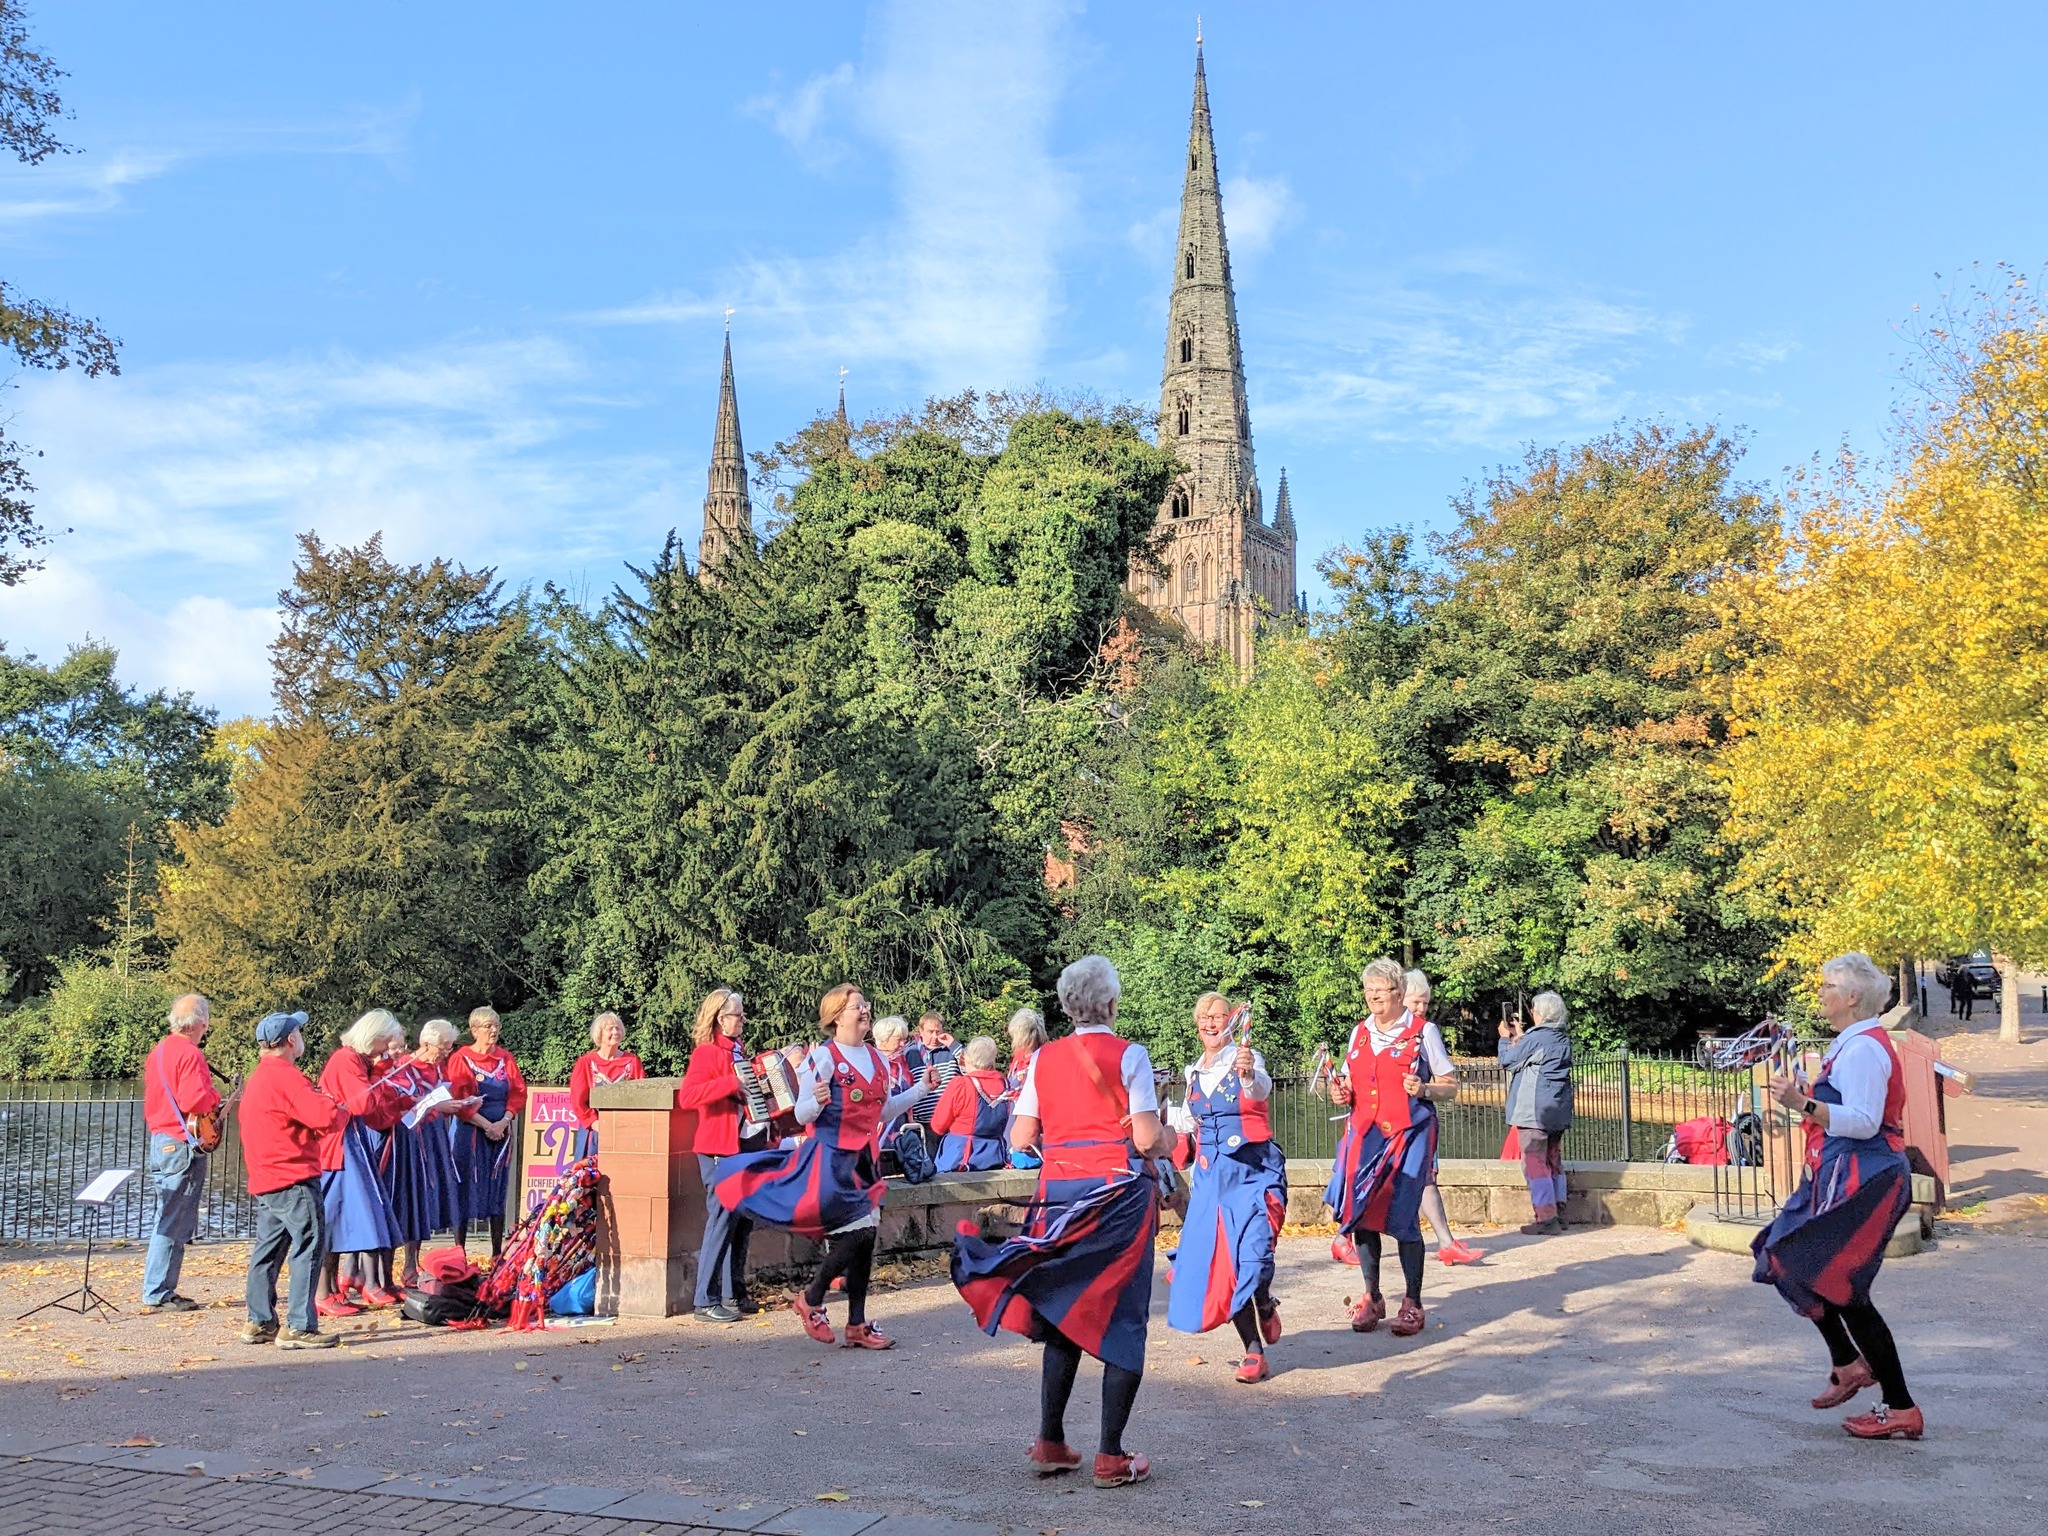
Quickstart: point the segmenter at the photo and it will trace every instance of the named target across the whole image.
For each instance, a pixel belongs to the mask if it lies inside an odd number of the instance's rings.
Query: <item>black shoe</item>
[[[200,1310],[200,1304],[188,1297],[175,1293],[163,1301],[145,1306],[140,1309],[143,1315],[152,1315],[158,1313],[182,1313]]]
[[[760,1303],[754,1300],[749,1296],[742,1296],[730,1304],[742,1317],[758,1315],[763,1309]]]
[[[723,1324],[737,1322],[741,1315],[737,1309],[723,1302],[696,1309],[695,1316],[698,1320]]]

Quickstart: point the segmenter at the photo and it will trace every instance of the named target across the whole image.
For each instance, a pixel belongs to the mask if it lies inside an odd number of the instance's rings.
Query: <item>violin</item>
[[[210,1153],[218,1149],[224,1138],[228,1111],[233,1107],[242,1089],[242,1082],[226,1074],[209,1059],[207,1063],[210,1073],[228,1088],[218,1105],[212,1110],[190,1117],[188,1126],[196,1151]]]

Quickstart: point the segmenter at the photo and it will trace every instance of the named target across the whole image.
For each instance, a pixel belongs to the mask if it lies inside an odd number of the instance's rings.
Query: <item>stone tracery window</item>
[[[1186,278],[1191,279],[1195,277],[1195,251],[1191,247],[1186,250],[1184,268]]]
[[[1194,349],[1193,329],[1191,325],[1183,325],[1180,340],[1180,362],[1188,363],[1193,361]]]
[[[1177,435],[1185,436],[1189,434],[1191,422],[1191,397],[1182,394],[1177,401]]]

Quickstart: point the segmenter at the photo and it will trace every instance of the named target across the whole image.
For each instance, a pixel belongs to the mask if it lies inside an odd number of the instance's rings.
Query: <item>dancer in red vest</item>
[[[796,1116],[811,1131],[793,1144],[720,1159],[709,1194],[737,1216],[786,1229],[813,1239],[829,1238],[831,1244],[809,1286],[789,1303],[807,1334],[821,1344],[834,1342],[824,1305],[833,1281],[843,1276],[849,1317],[841,1342],[847,1348],[889,1349],[895,1342],[866,1320],[865,1306],[885,1189],[879,1170],[877,1147],[882,1125],[902,1113],[931,1085],[931,1072],[892,1095],[889,1068],[880,1052],[867,1043],[872,1008],[857,987],[842,982],[824,994],[819,1019],[833,1031],[827,1042],[813,1048],[800,1067]]]
[[[1068,966],[1058,979],[1057,995],[1076,1032],[1036,1051],[1017,1101],[1010,1134],[1013,1149],[1039,1148],[1043,1159],[1033,1217],[1018,1237],[991,1243],[965,1222],[953,1248],[952,1279],[986,1333],[1006,1328],[1044,1343],[1039,1437],[1026,1455],[1040,1476],[1070,1472],[1082,1459],[1066,1443],[1064,1417],[1084,1351],[1104,1362],[1103,1405],[1094,1483],[1104,1489],[1143,1481],[1150,1473],[1148,1458],[1127,1453],[1121,1441],[1142,1379],[1160,1186],[1143,1159],[1171,1155],[1177,1136],[1160,1122],[1154,1073],[1145,1050],[1113,1033],[1121,982],[1108,959],[1092,954]]]
[[[1332,1075],[1331,1100],[1352,1110],[1326,1196],[1342,1233],[1355,1238],[1368,1293],[1350,1310],[1353,1331],[1372,1332],[1387,1315],[1379,1277],[1383,1233],[1396,1238],[1405,1285],[1404,1298],[1390,1331],[1403,1338],[1420,1332],[1426,1323],[1420,1298],[1425,1252],[1420,1229],[1421,1202],[1434,1165],[1437,1135],[1436,1103],[1456,1097],[1458,1078],[1436,1026],[1416,1018],[1403,1007],[1406,977],[1398,962],[1382,957],[1364,968],[1362,983],[1370,1015],[1353,1030],[1341,1073]]]
[[[1825,1054],[1821,1071],[1809,1088],[1791,1077],[1773,1076],[1772,1093],[1779,1104],[1804,1116],[1807,1176],[1765,1232],[1755,1239],[1755,1281],[1774,1285],[1796,1311],[1816,1323],[1833,1360],[1828,1388],[1811,1402],[1815,1409],[1840,1407],[1868,1385],[1880,1387],[1884,1399],[1874,1411],[1845,1419],[1847,1433],[1866,1439],[1921,1438],[1924,1418],[1908,1391],[1894,1338],[1869,1296],[1892,1232],[1911,1204],[1911,1177],[1902,1130],[1905,1090],[1899,1058],[1878,1016],[1889,996],[1890,980],[1865,954],[1849,952],[1823,965],[1819,1007],[1837,1038]]]

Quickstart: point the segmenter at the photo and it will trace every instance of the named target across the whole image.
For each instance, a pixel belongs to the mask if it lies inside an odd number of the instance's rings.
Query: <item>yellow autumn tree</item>
[[[1829,483],[1799,496],[1776,563],[1728,584],[1738,648],[1725,675],[1736,736],[1724,759],[1734,815],[1730,831],[1745,841],[1744,882],[1793,922],[1785,959],[1802,965],[1850,947],[1887,959],[1988,943],[2026,965],[2048,958],[2048,460],[2048,322],[2020,279],[1998,296],[1980,296],[1961,319],[1926,329],[1922,403],[1904,418],[1898,467],[1881,490],[1866,490],[1852,461]]]

